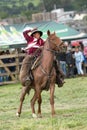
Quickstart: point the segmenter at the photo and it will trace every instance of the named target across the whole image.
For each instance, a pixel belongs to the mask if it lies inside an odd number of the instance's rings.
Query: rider
[[[36,29],[31,30],[27,30],[23,32],[23,34],[27,42],[27,47],[25,49],[27,52],[27,54],[32,55],[33,55],[35,51],[39,48],[43,47],[44,45],[44,40],[40,37],[44,34],[43,33],[35,28]],[[40,51],[38,55],[40,55],[40,52],[42,51]]]
[[[27,42],[27,47],[25,49],[28,55],[30,56],[29,61],[30,63],[32,61],[32,57],[38,57],[40,55],[45,42],[44,41],[41,37],[43,35],[42,31],[37,30],[37,28],[36,28],[32,30],[27,30],[23,32],[23,34]],[[59,82],[55,82],[58,84],[59,87],[59,85],[62,86],[64,82],[63,83],[64,78],[63,80],[64,76],[63,72],[60,70],[60,69],[58,65],[57,65],[55,61],[54,65],[57,67],[55,67],[56,69],[57,74],[58,72],[59,78],[57,75],[57,81]],[[26,81],[30,80],[30,78],[29,76],[26,80]],[[30,74],[31,64],[30,66],[29,72]]]

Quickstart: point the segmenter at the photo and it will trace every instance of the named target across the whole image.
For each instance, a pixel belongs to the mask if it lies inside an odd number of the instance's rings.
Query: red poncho
[[[31,36],[31,35],[27,34],[31,32],[31,30],[27,30],[23,32],[23,34],[27,42],[27,45],[30,45],[31,44],[31,47],[29,49],[27,49],[27,53],[31,55],[38,49],[38,47],[43,46],[44,45],[44,40],[42,38],[40,38],[38,40],[36,40],[35,46],[33,46],[33,43],[34,43],[34,37]],[[39,52],[40,53],[40,52]],[[39,55],[40,55],[40,54]]]

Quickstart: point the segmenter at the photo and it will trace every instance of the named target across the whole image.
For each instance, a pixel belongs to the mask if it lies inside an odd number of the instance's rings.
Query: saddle
[[[31,84],[34,79],[32,72],[32,70],[36,69],[40,64],[40,62],[41,56],[37,57],[38,58],[34,57],[36,58],[32,57],[31,64],[29,71],[29,76],[30,82]]]
[[[41,56],[37,57],[34,61],[32,67],[31,65],[31,70],[33,70],[37,68],[40,64]]]

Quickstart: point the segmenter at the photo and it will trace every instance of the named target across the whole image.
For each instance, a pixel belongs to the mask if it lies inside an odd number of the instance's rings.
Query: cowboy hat
[[[43,32],[36,29],[35,29],[31,32],[31,36],[33,36],[33,34],[38,33],[39,33],[41,37],[43,34]]]

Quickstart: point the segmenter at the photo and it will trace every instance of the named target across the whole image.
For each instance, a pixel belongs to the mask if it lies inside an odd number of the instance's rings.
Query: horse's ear
[[[50,31],[48,29],[47,34],[49,37],[50,35]]]

